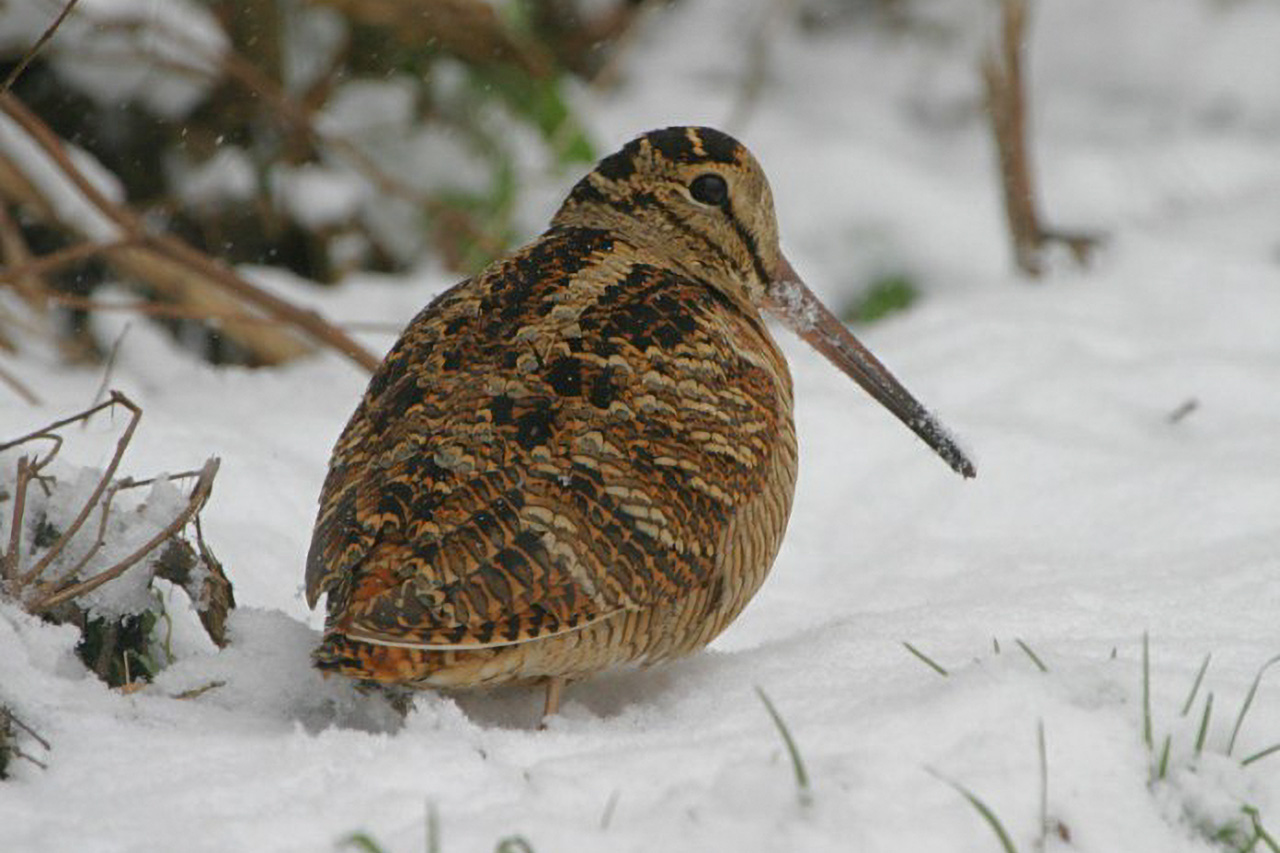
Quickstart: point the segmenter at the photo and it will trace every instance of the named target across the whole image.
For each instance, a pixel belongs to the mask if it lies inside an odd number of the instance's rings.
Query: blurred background
[[[104,360],[115,321],[94,325],[94,315],[142,314],[192,353],[216,363],[274,364],[311,350],[315,334],[153,241],[162,232],[263,286],[289,280],[331,285],[358,273],[400,274],[424,268],[455,277],[468,274],[542,229],[560,196],[594,161],[645,129],[675,123],[711,123],[743,137],[773,176],[784,236],[850,320],[870,321],[908,306],[946,279],[951,288],[998,276],[1023,256],[1001,250],[1007,229],[984,60],[1002,59],[1002,5],[994,0],[206,0],[80,0],[34,56],[33,47],[67,5],[63,0],[8,0],[0,5],[0,76],[9,88],[0,130],[1,347],[11,352],[26,338],[53,342],[67,363]],[[1013,187],[1089,243],[1117,227],[1175,213],[1201,199],[1256,198],[1260,183],[1279,186],[1280,62],[1273,57],[1280,16],[1271,0],[1046,0],[1029,4],[1015,42],[1022,54],[1029,188]],[[329,317],[339,329],[385,348],[396,318]],[[69,162],[52,161],[13,120],[21,108],[69,152]],[[79,178],[102,192],[105,211],[72,189]]]

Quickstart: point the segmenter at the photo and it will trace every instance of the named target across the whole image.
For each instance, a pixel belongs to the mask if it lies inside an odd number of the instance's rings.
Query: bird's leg
[[[548,676],[546,682],[546,690],[544,708],[540,728],[545,728],[549,719],[558,713],[563,689],[568,680],[563,676]]]

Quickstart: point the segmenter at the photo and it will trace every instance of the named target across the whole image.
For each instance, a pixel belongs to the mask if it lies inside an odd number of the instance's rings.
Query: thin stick
[[[115,496],[121,489],[120,484],[115,484],[107,492],[100,504],[100,514],[97,534],[93,544],[73,567],[63,574],[63,578],[75,578],[83,568],[87,565],[103,546],[106,540],[106,531],[109,519],[110,508]]]
[[[25,267],[31,259],[31,252],[19,225],[9,213],[5,205],[0,203],[0,247],[3,251],[4,269],[0,273],[4,275],[24,300],[38,311],[43,310],[45,297],[49,289],[40,276],[30,273],[14,275],[12,269]]]
[[[1006,214],[1017,266],[1030,277],[1037,278],[1044,272],[1040,251],[1046,243],[1057,242],[1065,244],[1079,263],[1087,262],[1089,254],[1100,238],[1093,234],[1062,231],[1044,227],[1036,206],[1027,137],[1026,92],[1021,50],[1026,42],[1027,0],[1000,0],[1001,28],[999,47],[985,52],[980,63],[986,90],[986,102],[997,149]]]
[[[62,439],[54,434],[55,430],[70,424],[87,420],[99,411],[117,405],[117,401],[114,397],[74,415],[61,419],[20,437],[0,444],[0,452],[36,439],[44,439],[56,441],[60,447]]]
[[[236,323],[278,326],[287,324],[280,319],[251,313],[144,300],[114,302],[106,300],[97,300],[73,294],[51,293],[47,296],[51,301],[74,308],[97,312],[134,312],[147,316],[208,321],[232,321]],[[370,321],[335,322],[336,327],[349,332],[368,332],[397,334],[403,331],[403,323]]]
[[[103,395],[108,389],[119,352],[124,340],[131,328],[131,323],[126,323],[113,342],[103,367],[102,377],[92,399],[95,404],[101,401]]]
[[[54,21],[50,24],[35,43],[26,52],[18,64],[6,78],[0,88],[0,93],[7,93],[13,84],[45,45],[49,41],[79,0],[69,0]]]
[[[89,592],[118,577],[157,547],[177,533],[197,513],[209,496],[220,462],[215,456],[207,461],[193,490],[187,505],[171,523],[136,550],[118,563],[89,579],[43,596],[30,604],[28,608],[33,613],[43,612],[64,602]]]
[[[103,242],[95,242],[87,241],[34,258],[22,264],[12,264],[0,269],[0,281],[12,282],[27,277],[38,277],[66,266],[81,262],[111,251],[139,245],[140,240],[130,237],[125,237],[120,239]],[[66,295],[52,292],[45,294],[46,298],[57,300]]]
[[[38,406],[42,403],[41,399],[20,380],[6,368],[0,364],[0,380],[10,387],[14,392],[26,402],[31,405]]]
[[[6,552],[3,567],[3,579],[6,585],[16,577],[20,553],[22,527],[25,513],[25,503],[27,491],[33,470],[28,457],[24,456],[18,460],[18,467],[15,485],[14,505],[12,514],[9,546]]]
[[[19,587],[26,586],[39,577],[79,531],[109,485],[138,424],[142,413],[139,407],[118,391],[113,391],[109,400],[98,406],[92,407],[88,412],[94,412],[106,407],[118,404],[130,411],[130,420],[117,443],[116,449],[110,462],[101,479],[73,522],[53,544],[32,569],[19,578]]]
[[[51,744],[32,728],[26,724],[9,709],[0,709],[5,715],[8,720],[20,728],[29,736],[36,740],[47,752],[52,750]]]

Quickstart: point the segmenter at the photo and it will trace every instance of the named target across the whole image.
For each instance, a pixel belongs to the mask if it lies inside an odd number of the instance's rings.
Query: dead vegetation
[[[0,348],[10,348],[34,326],[59,344],[68,361],[103,359],[108,348],[95,338],[91,318],[101,310],[132,310],[168,329],[213,362],[277,365],[321,347],[336,350],[368,370],[377,360],[351,336],[351,327],[259,285],[239,269],[245,263],[281,268],[315,282],[332,281],[355,269],[398,270],[416,262],[425,249],[456,270],[471,271],[504,251],[512,237],[509,220],[519,189],[510,139],[512,123],[528,125],[541,137],[553,161],[588,162],[596,156],[560,89],[567,76],[603,77],[614,47],[652,0],[519,2],[500,12],[482,0],[320,0],[296,6],[268,0],[203,3],[217,38],[171,14],[140,14],[127,3],[110,8],[67,0],[37,0],[50,24],[21,55],[0,58],[0,288],[14,292],[27,312],[20,317],[0,303]],[[463,192],[424,183],[417,171],[385,156],[385,138],[365,138],[330,120],[351,84],[386,85],[392,79],[413,87],[413,133],[431,126],[457,138],[490,174],[489,186]],[[152,114],[134,100],[102,105],[58,75],[68,59],[98,63],[107,70],[141,69],[157,80],[184,80],[201,93],[185,115]],[[378,202],[378,216],[357,210],[331,223],[313,223],[279,198],[280,176],[311,169],[347,176]],[[185,192],[184,177],[226,155],[240,159],[251,183],[234,203],[193,201]],[[304,78],[297,71],[302,25],[325,14],[335,40],[316,54]],[[423,235],[421,247],[398,245],[376,221],[394,207],[399,227]],[[438,68],[462,69],[461,88],[452,100],[439,94]],[[0,381],[28,402],[38,398],[13,372],[0,369]],[[96,292],[103,284],[123,285],[138,298],[103,300]]]
[[[1045,226],[1037,206],[1029,151],[1027,120],[1027,92],[1023,63],[1028,11],[1026,0],[1000,0],[1001,28],[998,46],[988,51],[982,58],[981,69],[985,85],[987,111],[997,149],[1004,202],[1016,266],[1029,276],[1037,279],[1044,271],[1044,248],[1055,243],[1066,245],[1077,263],[1085,264],[1102,237],[1096,234],[1058,230]]]
[[[146,572],[145,585],[149,590],[157,577],[183,589],[191,600],[210,639],[218,646],[226,645],[225,621],[235,602],[231,585],[203,535],[198,515],[209,498],[219,466],[218,458],[210,458],[198,469],[177,474],[167,479],[193,482],[182,506],[168,522],[141,542],[123,547],[112,538],[123,538],[139,516],[140,506],[127,515],[114,506],[122,493],[156,484],[154,479],[137,480],[116,476],[143,412],[120,392],[112,392],[106,401],[0,445],[0,455],[19,448],[12,483],[0,505],[8,505],[8,538],[0,563],[0,594],[28,612],[52,622],[78,626],[82,638],[77,650],[85,664],[111,686],[122,687],[149,679],[159,667],[153,652],[157,622],[169,616],[152,602],[120,612],[119,606],[100,612],[85,598],[137,566]],[[75,490],[49,472],[68,438],[69,428],[114,411],[128,414],[108,464],[84,500],[74,507]],[[37,488],[43,495],[41,511],[32,512],[32,497]],[[52,510],[61,504],[69,523],[59,524]]]

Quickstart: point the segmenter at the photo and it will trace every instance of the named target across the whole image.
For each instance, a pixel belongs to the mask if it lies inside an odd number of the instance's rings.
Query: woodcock
[[[605,159],[573,188],[544,235],[441,295],[414,318],[378,370],[335,447],[306,566],[306,594],[311,607],[327,593],[326,631],[313,659],[321,669],[377,683],[449,689],[542,679],[547,685],[546,714],[556,713],[562,684],[622,663],[651,663],[695,651],[713,640],[744,608],[771,568],[787,523],[798,469],[791,374],[763,316],[779,318],[863,387],[967,478],[975,469],[935,420],[805,287],[781,252],[771,192],[760,165],[740,143],[713,128],[676,127],[647,133]]]

